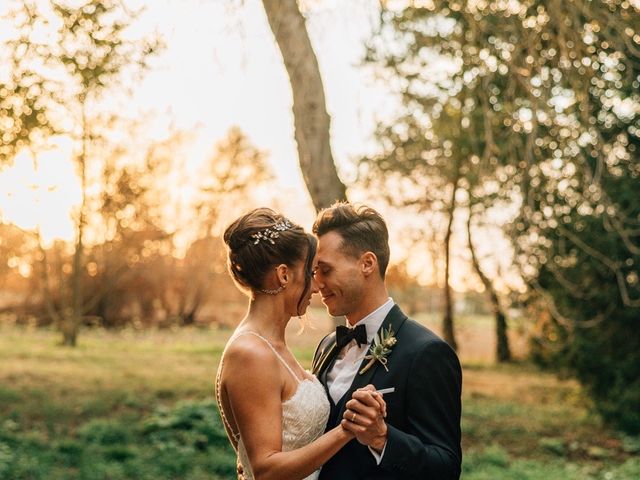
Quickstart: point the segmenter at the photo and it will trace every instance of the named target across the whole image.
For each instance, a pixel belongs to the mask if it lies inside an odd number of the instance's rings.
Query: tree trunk
[[[472,263],[475,270],[482,282],[485,288],[489,294],[493,313],[496,321],[496,358],[499,363],[508,362],[512,360],[507,333],[507,326],[506,317],[502,308],[496,291],[491,282],[481,269],[478,259],[476,255],[472,240],[471,227],[472,216],[470,208],[467,224],[468,245],[471,253]]]
[[[60,324],[60,329],[63,337],[62,342],[62,346],[75,347],[77,344],[77,340],[79,328],[79,320],[72,313],[71,315],[62,317]]]
[[[40,291],[48,314],[54,325],[61,325],[61,319],[52,298],[50,286],[49,269],[49,264],[47,258],[47,252],[43,245],[39,225],[36,229],[36,236],[41,257],[41,262],[39,266],[41,268]]]
[[[456,352],[458,348],[455,338],[453,312],[453,297],[450,285],[450,247],[453,223],[456,206],[455,198],[458,187],[458,178],[456,178],[453,183],[452,191],[449,208],[449,216],[445,240],[445,274],[444,297],[444,304],[443,333],[444,339]]]
[[[76,345],[78,333],[83,315],[83,305],[84,301],[83,292],[83,281],[84,263],[83,259],[84,241],[85,215],[87,199],[87,183],[86,172],[87,142],[89,134],[85,111],[85,106],[83,102],[82,106],[82,148],[78,160],[78,168],[80,176],[81,186],[81,201],[76,228],[77,230],[77,235],[73,259],[71,285],[72,299],[71,312],[65,312],[64,318],[62,323],[63,345],[72,347]]]
[[[327,112],[322,81],[317,60],[306,29],[305,20],[298,7],[296,0],[263,0],[263,5],[272,31],[281,52],[291,85],[293,97],[293,110],[296,140],[298,149],[299,161],[304,180],[316,210],[327,207],[337,200],[346,200],[346,187],[339,179],[332,155],[330,143],[330,118]]]
[[[191,301],[191,305],[187,308],[185,304],[180,313],[180,317],[182,321],[182,326],[189,326],[195,324],[196,316],[200,308],[203,295],[202,288],[201,284],[196,285],[196,290]]]
[[[497,343],[496,358],[499,363],[503,363],[510,362],[512,359],[509,344],[507,333],[507,326],[506,317],[504,314],[502,308],[495,311],[496,325],[496,333]]]
[[[75,346],[82,316],[83,295],[82,280],[82,253],[83,247],[82,228],[79,223],[78,228],[78,236],[75,247],[73,259],[71,284],[72,288],[72,298],[71,311],[67,313],[65,312],[62,324],[63,344],[66,346]],[[82,212],[79,217],[82,217]]]

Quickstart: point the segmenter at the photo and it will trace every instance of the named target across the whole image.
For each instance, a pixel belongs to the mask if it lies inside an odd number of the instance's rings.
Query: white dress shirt
[[[347,391],[353,382],[360,365],[368,351],[371,344],[385,318],[394,305],[393,299],[389,297],[385,303],[369,314],[352,326],[347,322],[346,327],[351,328],[361,324],[365,325],[367,337],[367,344],[359,347],[355,340],[351,340],[341,351],[338,355],[332,369],[327,372],[327,384],[330,396],[336,405]],[[378,465],[381,461],[386,445],[380,454],[369,448],[376,460]]]
[[[366,329],[367,337],[367,344],[359,347],[354,339],[346,345],[338,355],[332,369],[327,374],[327,383],[330,395],[336,405],[339,402],[343,395],[347,392],[357,373],[360,365],[368,351],[369,347],[377,333],[385,318],[394,305],[393,299],[389,298],[386,302],[374,311],[367,315],[353,326],[346,324],[347,328],[354,328],[358,325],[364,324]]]

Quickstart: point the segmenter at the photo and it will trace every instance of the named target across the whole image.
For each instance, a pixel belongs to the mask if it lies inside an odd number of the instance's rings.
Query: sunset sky
[[[224,137],[231,126],[239,126],[258,149],[267,151],[280,188],[298,192],[302,198],[308,198],[298,166],[291,109],[291,92],[287,75],[260,1],[256,0],[128,0],[127,5],[146,8],[135,27],[143,32],[159,31],[167,48],[154,62],[154,67],[134,90],[131,108],[141,112],[154,112],[155,121],[147,127],[151,136],[162,138],[168,127],[197,132],[191,146],[190,167],[193,172],[211,150],[213,144]],[[358,67],[363,54],[364,43],[375,20],[375,2],[364,0],[345,2],[319,0],[308,2],[308,28],[321,67],[329,111],[332,117],[332,145],[336,161],[347,178],[352,172],[352,160],[372,148],[371,137],[375,119],[393,102],[380,85],[374,85],[371,74]],[[28,228],[40,224],[45,239],[72,237],[72,225],[68,214],[70,207],[78,201],[78,186],[69,159],[70,147],[63,144],[59,150],[41,155],[37,172],[26,155],[18,158],[14,167],[0,173],[0,211],[2,218]],[[309,200],[296,215],[310,218],[312,214]]]
[[[291,88],[281,57],[260,0],[128,0],[127,5],[147,9],[135,25],[141,33],[159,31],[167,47],[153,63],[153,68],[135,88],[129,107],[134,115],[151,115],[146,134],[159,139],[165,138],[170,128],[194,132],[188,155],[191,178],[196,179],[198,169],[216,142],[223,138],[232,126],[239,126],[257,148],[266,151],[277,178],[276,205],[294,220],[307,227],[312,224],[313,210],[298,167],[293,125]],[[328,110],[332,118],[332,149],[343,179],[347,184],[353,178],[354,160],[376,148],[371,136],[377,120],[390,117],[398,102],[381,83],[375,83],[373,72],[360,66],[366,41],[376,20],[378,2],[373,0],[307,0],[306,4],[307,27],[321,68]],[[70,211],[79,199],[78,182],[69,159],[72,151],[70,143],[61,138],[57,148],[38,157],[38,169],[27,155],[17,157],[14,166],[0,172],[0,218],[28,229],[39,226],[46,242],[56,238],[72,239],[73,233]],[[427,253],[413,251],[412,264],[417,271],[423,271],[423,280],[428,282],[432,274]],[[464,288],[468,270],[463,260],[452,282],[459,288]],[[187,192],[194,187],[187,178],[168,186],[169,192]],[[389,222],[391,229],[400,233],[407,223],[415,225],[416,219],[393,219]],[[351,190],[351,199],[367,201],[366,192]],[[408,254],[398,246],[395,250],[396,259]]]

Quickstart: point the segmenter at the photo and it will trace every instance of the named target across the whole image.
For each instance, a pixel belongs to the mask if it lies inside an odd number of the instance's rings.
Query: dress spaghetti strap
[[[224,356],[227,349],[236,339],[243,335],[250,334],[259,338],[265,342],[294,378],[298,384],[302,382],[290,366],[286,363],[282,357],[273,346],[266,338],[254,331],[244,331],[234,335],[229,339],[221,356],[219,367],[217,372],[215,386],[216,398],[221,417],[226,428],[233,436],[232,444],[237,454],[237,446],[240,438],[240,434],[235,432],[231,426],[224,412],[221,400],[220,391],[220,384],[221,374],[223,366]]]
[[[276,356],[291,374],[298,384],[302,380],[297,376],[291,367],[286,363],[282,357],[273,346],[267,339],[256,332],[252,331],[247,331],[243,332],[240,332],[234,339],[244,334],[251,334],[259,338],[265,342],[270,348]]]

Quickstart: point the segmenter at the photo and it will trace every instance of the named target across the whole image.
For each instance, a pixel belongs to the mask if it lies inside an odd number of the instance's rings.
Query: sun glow
[[[80,189],[72,162],[72,145],[68,139],[59,138],[52,142],[52,149],[39,153],[35,158],[25,151],[21,152],[14,160],[13,165],[4,169],[0,177],[0,219],[5,222],[10,222],[25,230],[39,230],[46,245],[57,238],[68,240],[73,238],[74,230],[71,215],[74,206],[80,203]]]
[[[260,2],[247,2],[234,8],[226,8],[222,3],[187,0],[180,2],[133,0],[127,3],[133,8],[146,7],[133,28],[135,35],[157,30],[165,40],[166,48],[153,63],[153,67],[133,90],[133,96],[127,104],[113,107],[130,117],[145,118],[147,136],[158,139],[166,137],[167,128],[193,133],[187,168],[194,171],[205,160],[213,144],[224,137],[231,126],[238,125],[257,148],[267,152],[280,189],[297,192],[303,197],[306,211],[309,201],[297,162],[291,107],[291,93],[284,66]],[[366,73],[355,66],[362,54],[364,40],[368,35],[373,7],[367,2],[355,2],[347,8],[328,8],[324,3],[321,13],[310,17],[308,27],[316,48],[327,93],[327,106],[332,119],[332,144],[335,159],[344,175],[349,176],[353,168],[350,159],[360,156],[364,148],[370,148],[375,112],[388,103],[383,88],[368,84]],[[72,146],[69,142],[37,155],[35,162],[27,152],[14,159],[13,165],[0,170],[0,219],[28,229],[40,227],[45,240],[73,238],[72,208],[80,202],[79,182],[72,163]],[[9,35],[6,23],[0,25],[0,40]],[[192,186],[183,184],[167,186],[184,191]],[[0,15],[9,4],[1,2]],[[328,36],[328,24],[335,31]]]

